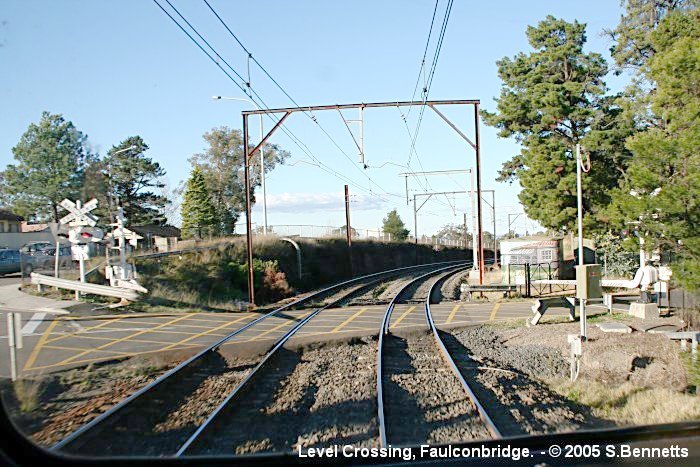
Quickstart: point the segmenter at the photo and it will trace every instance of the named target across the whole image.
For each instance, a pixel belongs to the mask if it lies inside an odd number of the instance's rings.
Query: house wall
[[[55,238],[50,231],[44,231],[40,232],[26,232],[0,233],[0,247],[15,249],[17,249],[29,242],[35,242],[42,241],[55,242]]]
[[[20,222],[16,221],[0,220],[0,233],[15,233],[20,232]]]

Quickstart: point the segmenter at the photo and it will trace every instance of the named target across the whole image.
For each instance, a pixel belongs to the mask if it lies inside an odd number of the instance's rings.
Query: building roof
[[[0,209],[0,220],[12,221],[19,222],[24,221],[24,218],[15,214],[8,210],[2,209]]]
[[[150,225],[134,226],[130,226],[129,229],[135,232],[144,237],[155,237],[155,236],[168,238],[173,237],[179,238],[181,235],[180,229],[174,226],[168,225],[164,225],[148,224]]]
[[[557,240],[544,240],[540,241],[535,241],[516,247],[511,251],[526,250],[534,249],[553,248],[557,248],[558,244]]]

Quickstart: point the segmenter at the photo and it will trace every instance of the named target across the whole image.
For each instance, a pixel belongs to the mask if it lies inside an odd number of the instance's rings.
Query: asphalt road
[[[14,274],[0,277],[0,287],[6,285],[16,284],[20,284],[21,282],[21,277],[20,273],[16,273],[18,274]]]

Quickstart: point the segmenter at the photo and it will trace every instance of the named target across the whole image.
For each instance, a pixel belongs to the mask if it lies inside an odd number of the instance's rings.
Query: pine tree
[[[518,196],[528,216],[553,230],[567,230],[576,226],[576,174],[575,147],[578,142],[584,146],[596,168],[584,178],[584,210],[587,227],[597,226],[596,215],[610,202],[609,191],[618,185],[620,173],[624,172],[629,155],[624,146],[625,137],[629,135],[633,125],[624,119],[615,97],[605,96],[607,90],[603,79],[608,69],[600,53],[585,53],[583,49],[586,40],[585,25],[576,21],[572,23],[549,16],[535,27],[528,27],[526,35],[533,51],[529,53],[519,53],[512,58],[506,57],[497,62],[499,75],[503,83],[495,113],[483,112],[485,122],[499,129],[499,137],[512,137],[522,144],[522,152],[503,164],[498,181],[519,181],[523,189]]]
[[[385,233],[390,234],[393,241],[401,241],[405,240],[408,236],[409,230],[405,228],[405,224],[404,223],[395,209],[388,213],[386,218],[383,219],[383,229]]]
[[[210,193],[207,187],[206,181],[200,169],[195,166],[186,184],[182,206],[182,232],[183,238],[201,238],[218,234],[220,229],[215,207],[212,202]]]
[[[632,221],[637,223],[637,233],[645,239],[645,247],[658,249],[672,254],[674,277],[691,290],[700,288],[700,185],[700,154],[697,149],[700,138],[700,34],[700,6],[686,11],[673,11],[666,16],[651,35],[651,43],[654,53],[646,65],[646,79],[656,87],[651,97],[650,111],[655,117],[655,123],[627,140],[627,146],[634,155],[627,172],[625,183],[614,193],[611,216],[620,220],[620,228]]]

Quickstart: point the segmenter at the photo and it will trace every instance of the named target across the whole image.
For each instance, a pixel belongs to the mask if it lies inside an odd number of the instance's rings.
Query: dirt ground
[[[544,361],[539,364],[539,379],[555,392],[573,402],[590,408],[592,415],[604,424],[609,423],[615,426],[627,426],[700,420],[700,399],[697,395],[697,374],[700,369],[700,364],[691,360],[688,353],[681,353],[678,341],[672,341],[664,335],[637,331],[627,334],[601,332],[595,324],[608,321],[622,321],[634,328],[642,328],[642,321],[624,317],[611,318],[605,315],[594,316],[588,326],[588,340],[584,343],[580,372],[576,382],[571,382],[567,375],[548,372]],[[566,334],[579,334],[579,323],[545,323],[532,327],[523,327],[522,321],[488,326],[497,338],[488,345],[493,349],[500,346],[501,350],[488,350],[488,356],[503,355],[500,363],[518,366],[518,357],[525,349],[528,361],[537,353],[537,349],[555,350],[568,364],[569,350]],[[526,363],[520,362],[521,370],[533,366],[533,362]]]

